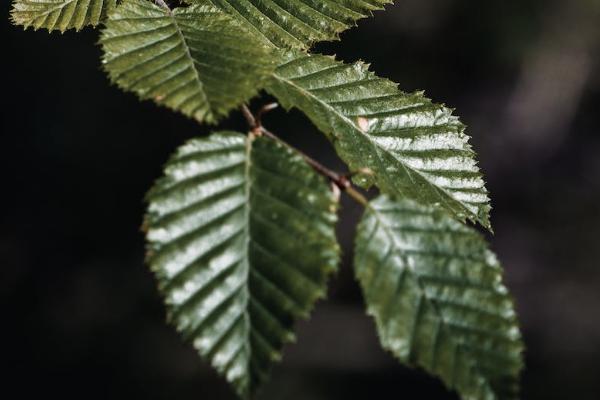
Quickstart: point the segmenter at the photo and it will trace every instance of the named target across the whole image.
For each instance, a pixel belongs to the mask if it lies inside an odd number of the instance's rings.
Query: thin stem
[[[248,107],[244,104],[241,108],[242,113],[246,120],[250,128],[254,130],[257,126],[257,124],[256,120],[254,116]]]
[[[256,116],[256,126],[262,126],[262,116],[271,111],[279,107],[278,103],[274,102],[274,103],[267,104],[262,107],[261,108],[257,113]]]
[[[366,208],[370,207],[368,199],[361,193],[351,185],[345,189],[345,193],[354,200]]]
[[[336,172],[328,168],[311,157],[282,140],[276,135],[262,126],[260,117],[265,113],[277,107],[277,103],[273,103],[262,107],[256,117],[246,105],[242,105],[241,110],[249,125],[252,134],[259,136],[263,135],[272,139],[298,152],[309,165],[318,173],[324,176],[338,188],[354,200],[365,207],[370,206],[367,198],[354,187],[347,176]]]

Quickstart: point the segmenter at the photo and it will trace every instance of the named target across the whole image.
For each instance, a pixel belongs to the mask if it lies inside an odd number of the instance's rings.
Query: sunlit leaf
[[[143,99],[150,99],[200,121],[213,122],[256,94],[266,77],[272,72],[276,65],[275,55],[272,50],[243,28],[237,21],[212,6],[191,6],[170,11],[145,0],[125,0],[110,14],[100,40],[104,51],[104,65],[112,81],[125,90],[134,92]]]
[[[512,301],[502,281],[502,270],[495,256],[479,233],[447,216],[445,212],[407,200],[394,201],[382,195],[368,207],[358,229],[355,253],[355,269],[365,297],[368,311],[375,319],[381,344],[405,364],[419,366],[441,378],[449,387],[457,390],[464,399],[516,399],[518,395],[518,380],[522,365],[521,353],[523,348]]]
[[[334,231],[336,219],[336,201],[324,179],[316,174],[297,153],[270,139],[264,138],[252,139],[236,133],[219,133],[204,139],[194,139],[180,148],[167,165],[164,178],[159,180],[148,196],[147,234],[150,265],[157,277],[169,311],[169,319],[194,346],[233,386],[242,397],[248,397],[267,377],[271,364],[280,359],[282,346],[294,338],[293,323],[298,318],[307,316],[316,300],[325,295],[327,277],[337,268],[338,252]]]
[[[286,63],[277,68],[268,89],[287,108],[296,107],[308,115],[315,125],[329,137],[341,158],[355,171],[370,171],[366,181],[356,180],[366,186],[373,182],[383,191],[392,195],[407,196],[419,202],[444,208],[460,220],[471,219],[489,228],[489,200],[485,186],[463,125],[446,106],[433,103],[421,93],[408,94],[400,91],[395,83],[378,77],[368,70],[368,66],[362,63],[344,64],[331,57],[290,52]]]
[[[115,7],[116,0],[14,0],[11,14],[14,24],[21,25],[27,28],[32,27],[36,30],[42,28],[52,31],[56,30],[62,32],[71,29],[81,30],[84,26],[96,26],[103,21],[107,13]]]
[[[392,0],[271,0],[267,1],[259,0],[184,0],[191,4],[212,4],[236,18],[250,29],[260,34],[265,41],[277,47],[287,47],[303,49],[309,48],[313,43],[318,41],[337,40],[341,32],[355,25],[357,20],[371,16],[373,11],[382,9],[384,5],[390,4]]]

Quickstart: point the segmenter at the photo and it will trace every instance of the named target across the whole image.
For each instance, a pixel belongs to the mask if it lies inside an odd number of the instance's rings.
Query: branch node
[[[350,177],[358,173],[372,175],[373,171],[367,168],[362,168],[346,175],[340,174],[326,167],[306,154],[296,149],[262,126],[261,117],[268,112],[278,107],[278,103],[270,103],[262,107],[257,114],[253,114],[247,105],[242,105],[241,110],[249,126],[249,135],[256,137],[265,136],[270,138],[299,153],[303,158],[315,171],[329,180],[336,201],[339,200],[339,196],[340,192],[344,192],[358,203],[364,206],[368,206],[368,201],[363,194],[353,187]]]

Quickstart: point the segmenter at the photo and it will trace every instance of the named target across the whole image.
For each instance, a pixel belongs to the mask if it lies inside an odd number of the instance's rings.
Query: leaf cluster
[[[294,340],[294,321],[308,316],[317,300],[325,295],[328,278],[339,265],[339,248],[335,235],[340,188],[364,205],[365,211],[357,230],[354,261],[355,275],[363,290],[368,314],[373,316],[382,346],[404,364],[424,368],[466,399],[517,399],[523,347],[512,300],[502,281],[502,269],[484,238],[469,222],[491,230],[489,196],[463,125],[448,107],[433,102],[420,93],[405,93],[389,80],[378,77],[365,63],[345,63],[330,56],[310,53],[314,42],[339,39],[339,34],[388,4],[389,0],[188,0],[173,9],[163,0],[13,0],[12,20],[20,26],[59,31],[101,25],[102,64],[113,84],[203,123],[215,124],[263,90],[275,97],[286,109],[297,108],[331,141],[336,152],[352,171],[353,183],[365,189],[375,186],[381,193],[369,202],[347,179],[326,169],[284,143],[253,120],[249,134],[217,132],[206,138],[195,138],[179,148],[166,165],[164,175],[147,194],[148,211],[145,222],[148,250],[147,262],[157,278],[172,324],[231,384],[240,397],[249,398],[268,377],[272,364],[281,359],[283,344]]]

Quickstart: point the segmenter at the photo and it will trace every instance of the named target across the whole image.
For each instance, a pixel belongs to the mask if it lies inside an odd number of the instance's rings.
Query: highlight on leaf
[[[406,364],[419,366],[441,378],[447,386],[457,390],[464,399],[517,399],[519,374],[522,368],[522,355],[523,347],[512,300],[502,282],[502,269],[495,256],[488,248],[484,238],[475,230],[450,218],[445,212],[407,200],[394,200],[382,195],[370,204],[359,226],[355,247],[355,270],[364,294],[369,314],[374,317],[382,346]]]
[[[152,99],[157,103],[180,112],[199,121],[212,123],[255,95],[276,66],[277,58],[275,53],[228,15],[212,6],[192,6],[170,10],[158,6],[146,0],[123,0],[121,4],[110,14],[100,40],[104,51],[103,62],[111,80],[125,90],[133,92],[143,99]]]
[[[490,206],[486,188],[465,132],[465,127],[448,107],[433,103],[421,93],[408,94],[398,90],[396,83],[378,77],[363,63],[346,64],[336,61],[333,57],[295,52],[287,52],[287,61],[277,68],[267,88],[286,108],[297,108],[304,112],[312,121],[333,143],[339,156],[354,170],[368,169],[374,172],[370,179],[356,182],[368,188],[373,182],[384,192],[392,195],[409,197],[419,202],[444,208],[459,220],[471,219],[490,229],[489,216]]]
[[[272,363],[280,359],[282,345],[294,339],[293,326],[295,319],[306,317],[317,299],[325,295],[327,278],[336,269],[339,253],[334,231],[337,203],[325,180],[311,169],[299,154],[266,137],[255,138],[229,132],[214,134],[205,139],[193,139],[179,149],[166,166],[165,173],[148,195],[147,235],[149,255],[148,261],[157,278],[168,308],[169,319],[194,346],[233,386],[240,396],[248,398],[267,377]]]
[[[247,0],[184,0],[190,4],[212,4],[236,18],[251,30],[257,32],[264,41],[276,47],[285,48],[308,49],[314,42],[323,41],[338,40],[340,33],[356,25],[357,20],[371,16],[374,10],[382,10],[385,5],[392,3],[392,0],[287,0],[269,1]]]
[[[74,29],[78,31],[87,26],[97,26],[104,20],[106,16],[115,6],[117,0],[14,0],[11,15],[13,22],[26,28],[33,27],[34,31],[44,27],[49,31],[57,31],[64,32],[69,29]]]

